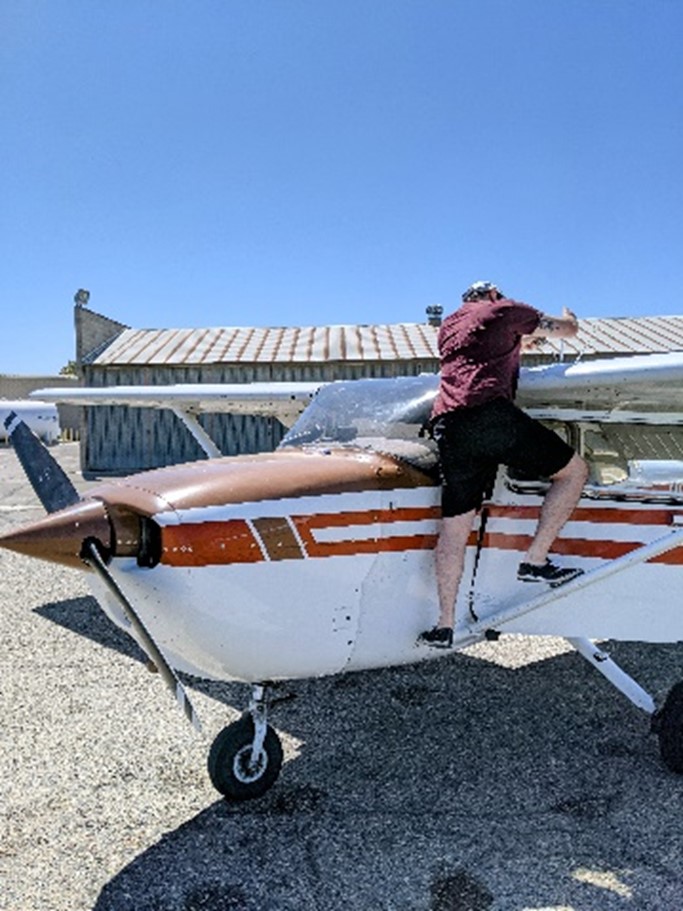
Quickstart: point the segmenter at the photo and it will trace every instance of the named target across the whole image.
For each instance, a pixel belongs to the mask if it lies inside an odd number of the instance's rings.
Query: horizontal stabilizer
[[[80,497],[71,481],[58,463],[23,421],[19,419],[15,412],[11,412],[5,420],[4,424],[26,475],[40,501],[48,513],[55,512],[78,502]]]

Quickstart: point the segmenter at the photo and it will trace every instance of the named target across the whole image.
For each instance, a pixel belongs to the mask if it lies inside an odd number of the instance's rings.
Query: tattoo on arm
[[[551,331],[557,328],[558,324],[556,320],[544,315],[540,319],[537,328],[541,330],[547,331]]]

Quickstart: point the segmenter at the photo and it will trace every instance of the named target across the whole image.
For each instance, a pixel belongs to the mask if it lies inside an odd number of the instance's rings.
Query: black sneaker
[[[545,565],[539,566],[524,562],[520,563],[518,570],[517,577],[518,581],[531,582],[544,582],[549,583],[551,587],[556,587],[564,584],[574,579],[583,574],[583,570],[579,568],[562,568],[555,565],[550,560],[546,560]]]
[[[448,649],[452,647],[453,641],[453,629],[449,627],[435,627],[420,634],[417,640],[419,644],[424,644],[432,647]]]

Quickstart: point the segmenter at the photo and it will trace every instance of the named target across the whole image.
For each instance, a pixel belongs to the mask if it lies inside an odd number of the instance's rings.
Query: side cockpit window
[[[588,462],[589,476],[583,495],[595,499],[683,503],[683,427],[632,423],[627,424],[578,422],[574,423],[544,422],[575,448]],[[549,480],[530,477],[519,471],[508,469],[506,473],[506,486],[516,493],[544,493],[550,484]]]
[[[590,483],[586,493],[590,496],[648,502],[683,502],[683,427],[643,422],[625,424],[613,423],[583,427],[581,433],[586,457],[591,467]]]

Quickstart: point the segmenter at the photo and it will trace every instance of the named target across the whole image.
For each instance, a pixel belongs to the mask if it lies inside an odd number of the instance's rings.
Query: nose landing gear
[[[254,685],[249,710],[237,721],[222,730],[213,742],[208,759],[208,770],[211,781],[215,788],[229,800],[240,801],[260,797],[273,785],[279,774],[283,759],[283,753],[280,740],[274,729],[267,722],[267,711],[266,686]]]

